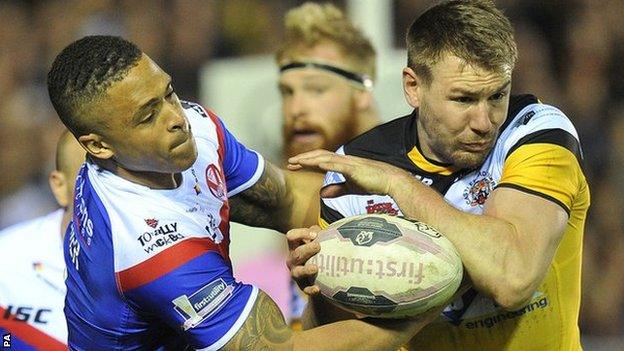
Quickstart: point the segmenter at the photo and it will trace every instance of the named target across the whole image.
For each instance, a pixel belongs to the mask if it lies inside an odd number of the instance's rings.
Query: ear
[[[80,136],[78,139],[79,142],[86,151],[91,155],[97,158],[102,159],[108,159],[114,156],[115,153],[110,144],[103,141],[101,136],[97,134],[91,133],[89,134]]]
[[[409,67],[405,67],[402,72],[402,77],[404,94],[406,99],[407,103],[414,108],[418,108],[420,106],[422,89],[424,88],[422,79]]]
[[[357,90],[355,98],[355,105],[358,111],[361,112],[365,111],[373,107],[373,94],[371,91],[367,90]]]
[[[48,179],[50,188],[57,202],[61,207],[66,208],[71,200],[68,195],[69,193],[67,187],[74,184],[69,184],[64,174],[57,170],[53,170],[49,175]]]

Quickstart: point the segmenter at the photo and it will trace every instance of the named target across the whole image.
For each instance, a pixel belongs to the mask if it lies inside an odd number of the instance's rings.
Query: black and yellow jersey
[[[480,215],[490,193],[497,187],[509,187],[548,199],[562,207],[569,215],[567,227],[545,279],[527,305],[515,311],[504,311],[491,299],[471,289],[445,309],[439,318],[420,332],[408,345],[409,350],[581,350],[578,321],[580,303],[580,278],[583,229],[590,199],[588,186],[581,167],[582,154],[577,133],[569,119],[557,108],[539,102],[533,95],[511,96],[507,119],[502,126],[495,146],[479,169],[455,171],[447,165],[435,162],[424,157],[419,148],[417,137],[417,111],[379,126],[360,136],[340,148],[337,152],[387,162],[410,172],[419,180],[444,195],[446,201],[462,211]],[[324,226],[343,217],[369,213],[384,213],[401,216],[401,211],[391,197],[374,195],[346,195],[340,197],[321,200],[320,226]],[[340,173],[328,172],[323,185],[337,184],[346,181]]]

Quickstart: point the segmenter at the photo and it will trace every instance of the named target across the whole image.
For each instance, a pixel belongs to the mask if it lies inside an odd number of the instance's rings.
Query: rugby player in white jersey
[[[0,247],[2,251],[0,258],[0,266],[2,270],[0,277],[0,334],[4,335],[11,334],[11,348],[22,350],[66,350],[67,330],[63,310],[65,294],[64,274],[65,266],[63,258],[62,241],[67,226],[71,219],[73,207],[72,197],[76,175],[85,158],[85,152],[71,134],[66,131],[61,136],[56,147],[56,168],[49,174],[49,184],[57,202],[62,208],[44,216],[11,226],[0,232]]]
[[[68,272],[66,308],[69,347],[74,350],[103,350],[181,348],[188,346],[203,350],[309,349],[322,350],[390,350],[405,342],[428,322],[427,318],[399,321],[348,320],[301,332],[294,332],[288,327],[274,302],[261,290],[234,280],[228,256],[229,220],[283,231],[315,222],[318,197],[307,185],[306,177],[280,170],[238,142],[213,113],[194,103],[181,102],[174,92],[170,76],[133,44],[116,36],[89,36],[72,43],[57,56],[48,75],[48,88],[51,100],[60,118],[88,152],[87,161],[80,171],[76,182],[75,215],[64,240],[65,258]]]

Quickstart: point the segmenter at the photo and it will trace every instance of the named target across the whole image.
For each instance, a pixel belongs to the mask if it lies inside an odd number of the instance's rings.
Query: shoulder
[[[344,145],[344,150],[345,154],[352,155],[374,159],[379,159],[389,155],[404,155],[406,152],[406,143],[410,142],[405,138],[410,138],[415,127],[415,114],[400,117],[378,126],[368,131],[353,139]]]
[[[21,256],[33,250],[33,243],[42,244],[51,240],[45,240],[50,239],[60,240],[60,226],[64,210],[60,209],[46,215],[13,225],[0,231],[0,245],[8,255],[1,255],[5,257],[14,256],[9,253],[14,253]],[[27,245],[28,250],[20,250],[16,249]]]
[[[568,117],[558,108],[554,106],[540,102],[534,97],[533,101],[525,99],[525,103],[510,104],[510,114],[503,130],[501,130],[500,145],[507,156],[520,146],[530,143],[536,143],[555,144],[570,149],[573,153],[577,154],[581,153],[578,134],[574,126]]]

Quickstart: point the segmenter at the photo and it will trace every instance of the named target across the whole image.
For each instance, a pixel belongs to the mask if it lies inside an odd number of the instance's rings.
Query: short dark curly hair
[[[85,106],[98,100],[114,82],[122,80],[131,69],[138,64],[142,51],[134,44],[120,37],[96,35],[97,36],[87,36],[70,44],[55,58],[47,77],[47,83],[48,91],[52,104],[63,123],[76,137],[87,134],[92,131],[94,126],[88,126],[88,122],[81,112]]]

